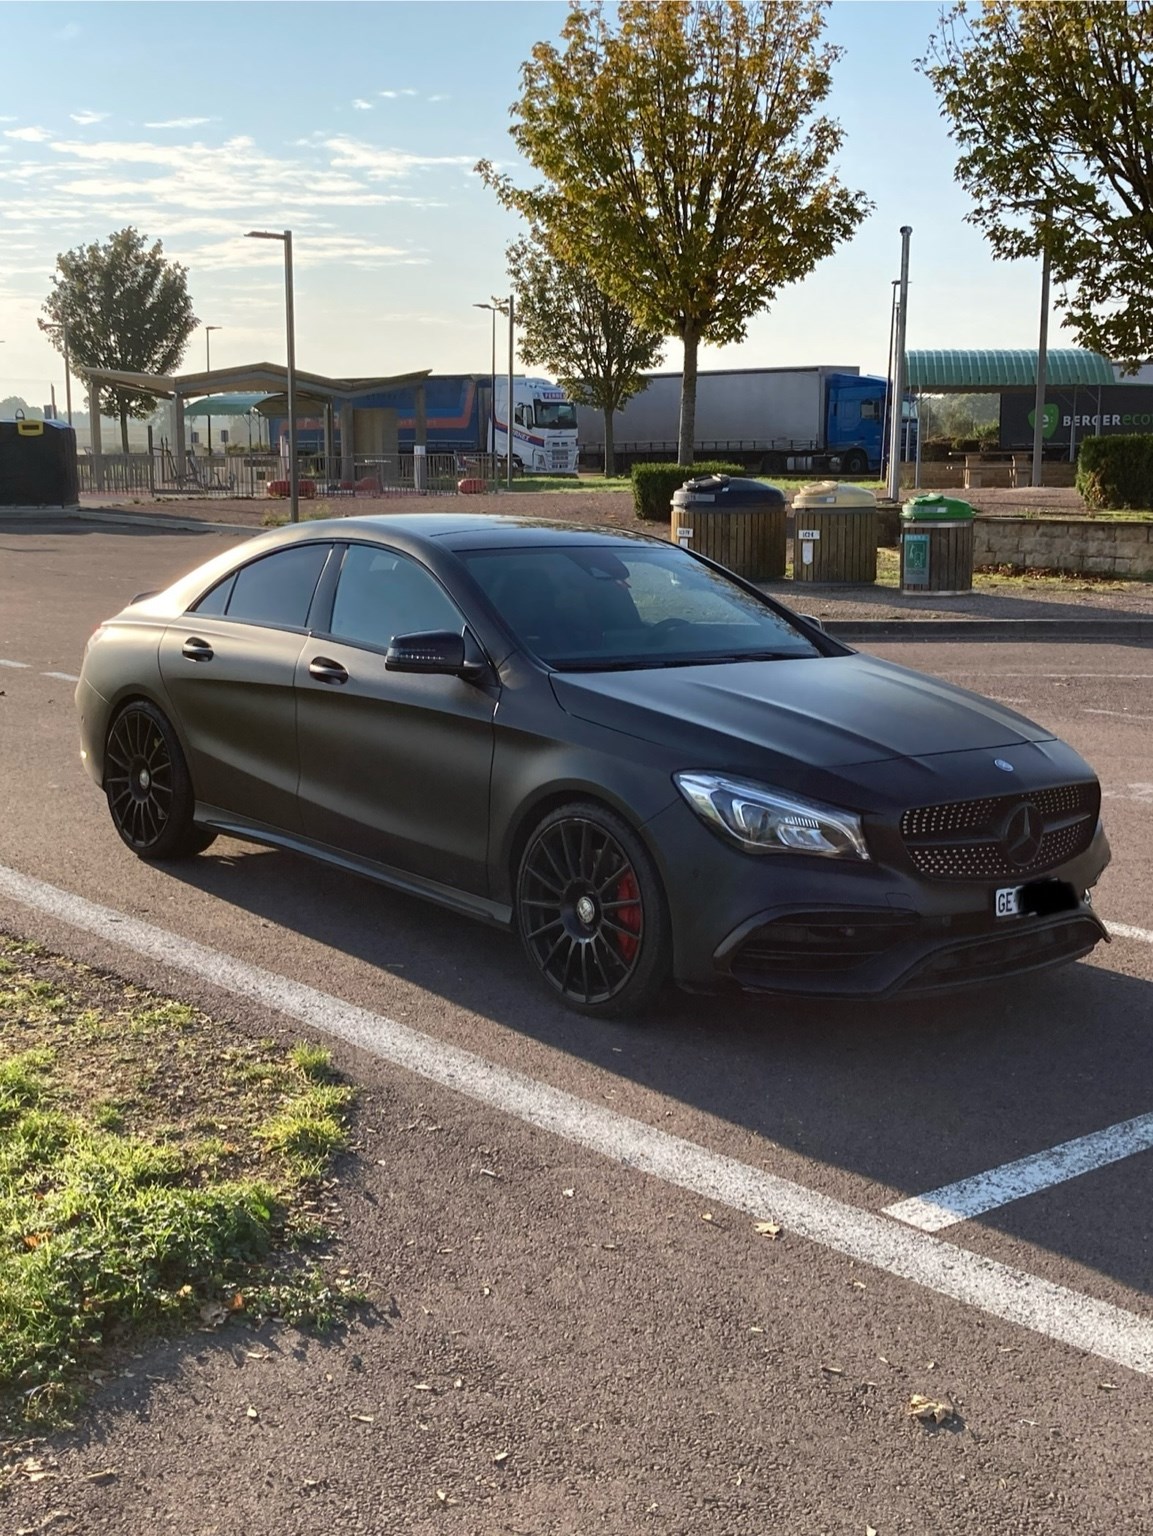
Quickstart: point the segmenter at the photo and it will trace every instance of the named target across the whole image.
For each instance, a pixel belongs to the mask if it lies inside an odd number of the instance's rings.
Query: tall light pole
[[[496,425],[495,402],[495,375],[496,371],[495,360],[496,356],[495,343],[495,325],[497,313],[507,314],[507,307],[504,302],[493,297],[491,302],[474,303],[472,307],[491,311],[491,333],[489,439],[485,449],[495,457],[495,435]]]
[[[1043,436],[1047,377],[1047,345],[1050,298],[1050,256],[1048,240],[1048,225],[1046,219],[1042,259],[1041,300],[1036,380],[1031,484],[1035,488],[1042,485]]]
[[[286,230],[282,232],[250,231],[245,237],[280,241],[284,244],[287,351],[286,388],[288,413],[290,518],[293,523],[299,522],[299,469],[297,455],[296,393],[292,245],[292,231]]]
[[[514,296],[511,292],[507,301],[508,329],[508,381],[507,418],[507,489],[512,490],[513,475],[514,413],[514,343],[515,321]]]
[[[895,502],[900,499],[900,475],[902,451],[903,409],[905,386],[905,362],[907,307],[909,272],[909,247],[912,230],[910,226],[902,226],[900,231],[902,240],[901,269],[899,283],[899,307],[897,311],[896,322],[893,399],[890,446],[888,497]]]
[[[221,326],[205,324],[204,328],[206,345],[206,373],[211,375],[210,335],[213,331],[221,329]],[[212,424],[210,413],[207,417],[207,429],[208,457],[212,458]]]

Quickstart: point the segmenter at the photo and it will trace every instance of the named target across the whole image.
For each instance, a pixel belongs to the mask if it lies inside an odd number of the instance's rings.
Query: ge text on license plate
[[[1000,918],[1020,915],[1020,898],[1023,887],[1018,886],[997,889],[995,893],[995,917]]]

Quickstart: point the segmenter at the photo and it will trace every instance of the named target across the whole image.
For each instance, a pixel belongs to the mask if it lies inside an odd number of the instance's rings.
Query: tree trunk
[[[613,419],[614,413],[612,409],[605,409],[603,413],[604,421],[604,474],[606,478],[614,475],[615,465],[615,448],[613,434]]]
[[[129,447],[128,430],[128,415],[127,408],[122,405],[119,411],[122,451],[124,455],[128,455],[130,451]]]
[[[678,449],[678,464],[691,466],[694,460],[694,451],[699,335],[692,322],[686,324],[682,332],[682,338],[684,351]]]

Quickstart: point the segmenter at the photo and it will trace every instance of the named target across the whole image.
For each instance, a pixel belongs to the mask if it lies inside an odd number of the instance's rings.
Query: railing
[[[149,453],[86,455],[78,456],[79,490],[113,495],[250,498],[289,495],[287,466],[280,456],[242,453],[208,457],[189,454],[182,472],[166,446]],[[429,454],[355,455],[350,463],[341,456],[302,454],[299,460],[300,495],[306,499],[337,496],[388,496],[454,492],[461,478],[479,479],[490,485],[501,479],[504,461],[491,455]]]

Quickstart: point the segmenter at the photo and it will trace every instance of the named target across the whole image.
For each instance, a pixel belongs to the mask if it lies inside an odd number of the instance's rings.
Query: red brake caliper
[[[642,913],[638,886],[633,871],[627,870],[616,885],[615,899],[626,904],[616,909],[616,920],[631,932],[615,934],[616,943],[624,959],[631,963],[637,952],[640,934]]]

